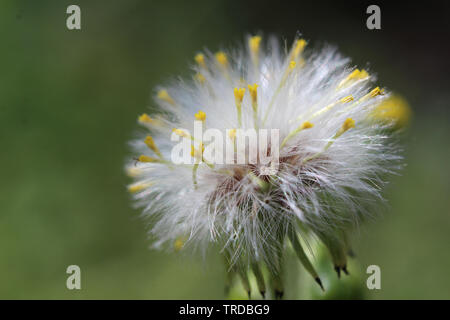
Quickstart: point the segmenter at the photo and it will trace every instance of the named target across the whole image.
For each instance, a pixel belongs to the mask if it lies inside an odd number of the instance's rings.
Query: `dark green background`
[[[450,298],[450,198],[449,149],[450,136],[449,111],[449,5],[445,2],[427,2],[426,6],[399,1],[395,5],[379,3],[382,11],[382,30],[370,31],[365,27],[367,1],[301,1],[289,2],[263,1],[89,1],[4,1],[0,2],[0,256],[0,298],[61,298],[65,299],[90,298],[160,299],[173,298],[223,298],[223,268],[214,249],[208,259],[150,251],[144,224],[138,217],[139,211],[132,209],[125,187],[128,181],[123,172],[123,163],[128,154],[127,143],[136,128],[136,117],[150,106],[153,87],[177,75],[190,75],[188,65],[197,51],[205,47],[215,50],[240,43],[246,34],[258,31],[279,36],[291,41],[300,30],[312,45],[325,41],[335,44],[357,64],[363,67],[369,62],[371,69],[378,71],[379,83],[407,97],[414,112],[413,124],[404,140],[407,166],[400,176],[394,178],[386,193],[390,206],[383,217],[361,229],[357,243],[358,260],[363,270],[370,264],[380,265],[382,272],[382,290],[374,292],[366,291],[367,298]],[[66,27],[66,9],[69,4],[79,4],[82,12],[82,31],[69,31]],[[78,264],[82,271],[82,291],[66,290],[66,266]]]

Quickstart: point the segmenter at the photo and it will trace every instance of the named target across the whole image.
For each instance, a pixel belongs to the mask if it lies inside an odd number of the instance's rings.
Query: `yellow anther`
[[[354,71],[347,76],[347,79],[358,79],[361,72],[359,69],[355,69]]]
[[[250,49],[253,54],[258,54],[259,49],[261,40],[262,40],[261,36],[251,36],[249,40],[249,45]]]
[[[344,123],[341,128],[342,133],[343,133],[349,130],[350,129],[355,127],[355,121],[351,118],[347,118],[344,122]]]
[[[348,95],[350,96],[347,96],[339,100],[340,103],[347,103],[353,101],[354,99],[352,95]]]
[[[227,67],[228,63],[228,61],[227,57],[225,53],[221,51],[220,51],[215,54],[216,61],[223,67]]]
[[[194,115],[196,119],[197,120],[201,121],[205,121],[206,117],[206,113],[200,110],[199,109],[198,113],[197,113]]]
[[[141,184],[142,185],[132,185],[128,187],[128,191],[131,193],[135,193],[144,189],[145,189],[145,186]]]
[[[175,251],[179,251],[183,248],[184,244],[184,241],[181,239],[179,238],[174,241],[174,247]]]
[[[245,93],[246,88],[234,88],[234,93],[236,104],[241,103],[242,103]]]
[[[160,126],[163,124],[161,120],[152,118],[146,114],[145,113],[140,116],[139,115],[138,121],[140,124],[156,126]]]
[[[257,91],[258,85],[256,84],[252,84],[254,85],[248,85],[249,92],[252,100],[252,103],[256,103],[257,101]]]
[[[353,79],[358,80],[363,79],[368,77],[369,75],[366,70],[362,69],[363,70],[355,69],[351,74],[347,76],[347,79],[351,80]]]
[[[297,59],[304,50],[305,47],[307,43],[304,39],[300,39],[296,41],[292,54],[292,58],[295,60],[297,60]]]
[[[257,66],[259,61],[259,53],[260,43],[262,38],[259,36],[254,36],[249,39],[249,46],[252,60],[255,66]]]
[[[314,127],[314,126],[311,122],[307,121],[305,121],[297,128],[290,133],[288,135],[282,142],[281,144],[281,148],[293,137],[298,133],[303,130],[309,129]]]
[[[241,116],[242,117],[241,107],[245,92],[245,88],[234,88],[234,92],[235,100],[237,110],[238,122],[240,128],[242,124]]]
[[[186,138],[190,138],[188,139],[192,138],[189,133],[186,132],[181,129],[174,128],[172,131],[181,137]]]
[[[159,160],[155,158],[143,155],[141,155],[138,159],[139,162],[143,162],[150,163],[159,162]]]
[[[309,129],[313,127],[314,126],[311,122],[307,121],[303,123],[299,128],[300,130]]]
[[[131,193],[135,193],[143,190],[148,188],[153,184],[149,183],[137,183],[139,184],[135,184],[128,186],[128,191]]]
[[[140,116],[139,115],[138,122],[142,123],[146,123],[151,124],[154,122],[154,119],[153,119],[146,114],[145,113]]]
[[[157,97],[161,100],[173,105],[175,104],[175,101],[173,99],[165,89],[161,89],[163,90],[159,90],[157,94]]]
[[[369,75],[367,71],[363,69],[360,71],[359,78],[360,79],[364,79],[368,77],[369,77]]]
[[[161,154],[154,141],[152,137],[151,136],[147,136],[144,141],[148,147],[150,149],[156,153],[157,155],[161,157]]]
[[[356,69],[350,73],[346,78],[339,83],[338,88],[340,88],[356,80],[361,80],[366,78],[370,76],[369,75],[366,70],[363,69],[363,70]]]
[[[203,157],[203,153],[205,149],[205,147],[201,142],[199,145],[199,148],[196,149],[193,144],[192,146],[191,144],[191,153],[190,153],[192,157],[198,158],[202,158]]]
[[[236,136],[237,130],[238,129],[232,129],[228,130],[228,135],[231,140],[234,140]]]
[[[353,96],[351,95],[349,95],[336,101],[317,111],[307,118],[309,119],[313,119],[322,114],[329,111],[333,108],[339,103],[346,104],[344,103],[348,103],[354,100]],[[304,117],[304,115],[300,115],[296,120],[298,121]]]
[[[371,98],[373,98],[379,95],[383,95],[384,93],[384,89],[380,89],[379,87],[376,87],[367,94],[361,98],[360,98],[358,102],[363,102]]]
[[[159,149],[157,148],[155,143],[152,137],[151,136],[147,136],[145,139],[145,142],[149,149],[153,150],[154,151]]]
[[[206,80],[206,79],[203,74],[199,73],[198,73],[194,76],[195,80],[196,80],[200,83],[203,84]]]
[[[381,88],[377,87],[376,88],[372,90],[369,94],[370,94],[370,97],[377,97],[375,96],[380,95],[384,94],[384,89],[379,89]]]
[[[293,59],[292,61],[290,61],[289,65],[289,69],[292,70],[296,67],[296,63]]]
[[[203,68],[206,68],[205,58],[204,54],[200,53],[199,53],[195,55],[194,59],[199,66]]]
[[[344,122],[340,129],[337,132],[325,146],[322,151],[316,153],[303,159],[301,163],[305,163],[311,160],[315,159],[321,155],[329,149],[335,141],[338,138],[344,133],[350,129],[355,127],[355,121],[351,118],[347,118]]]

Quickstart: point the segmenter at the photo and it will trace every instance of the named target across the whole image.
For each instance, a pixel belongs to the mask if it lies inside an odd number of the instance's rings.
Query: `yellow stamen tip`
[[[173,128],[172,132],[173,132],[180,136],[180,137],[189,138],[190,138],[190,135],[184,131],[180,129],[174,128]]]
[[[162,122],[160,119],[156,119],[152,118],[146,114],[145,113],[140,116],[139,115],[138,122],[141,124],[156,126],[160,126],[164,124]]]
[[[262,39],[261,36],[251,36],[249,40],[249,46],[252,53],[257,53],[259,51],[260,43]]]
[[[154,141],[152,137],[151,136],[147,136],[145,139],[145,143],[153,146],[154,145]]]
[[[199,66],[203,68],[206,68],[205,57],[202,53],[199,53],[195,55],[194,59]]]
[[[139,115],[138,122],[143,123],[149,123],[149,124],[153,122],[153,119],[148,116],[148,115],[144,113],[140,117]]]
[[[184,244],[184,241],[180,239],[176,239],[174,243],[174,247],[175,251],[179,251],[183,248]]]
[[[198,113],[197,113],[194,115],[197,120],[201,121],[205,121],[206,117],[206,113],[200,110],[199,109]]]
[[[149,163],[158,162],[158,159],[151,157],[143,155],[142,155],[137,159],[141,162],[144,162]]]
[[[344,132],[349,130],[350,129],[355,127],[355,121],[351,118],[347,118],[344,122],[344,124],[342,126],[342,131]]]
[[[158,154],[159,152],[159,150],[156,145],[152,137],[151,136],[147,136],[144,141],[145,143],[148,147],[150,149],[156,153]]]
[[[293,52],[293,58],[295,59],[299,58],[298,57],[303,51],[307,43],[304,39],[300,39],[296,41]]]
[[[232,129],[228,130],[228,135],[231,140],[234,140],[236,136],[237,130],[235,129]]]
[[[224,67],[227,66],[228,62],[228,61],[227,57],[225,53],[221,51],[220,51],[216,53],[215,56],[216,59],[219,64]]]
[[[348,85],[353,82],[357,80],[360,80],[365,79],[369,77],[369,75],[366,70],[363,69],[363,70],[356,69],[350,73],[345,79],[341,81],[338,87],[339,88]]]
[[[347,79],[356,79],[358,78],[360,74],[360,70],[359,69],[355,69],[354,71],[347,76]]]
[[[290,60],[289,67],[291,70],[295,68],[296,67],[296,63],[293,59],[291,62]]]
[[[353,101],[354,99],[352,95],[348,95],[350,96],[347,96],[339,100],[341,103],[347,103]]]
[[[252,102],[255,103],[257,102],[257,91],[258,85],[256,84],[252,84],[254,85],[248,85],[249,92],[252,99]]]
[[[161,89],[163,90],[159,90],[157,94],[157,97],[161,100],[171,104],[175,104],[175,101],[173,99],[165,89]]]
[[[314,124],[310,123],[312,122],[307,121],[303,123],[300,127],[301,130],[313,128],[311,127],[314,127]]]
[[[205,147],[202,142],[201,144],[200,142],[198,150],[193,146],[195,145],[191,145],[191,153],[190,153],[192,157],[199,158],[201,159],[203,157],[203,153],[205,149]]]
[[[369,77],[369,75],[367,71],[363,69],[362,69],[359,74],[359,79],[364,79],[368,77]]]
[[[196,80],[200,83],[203,84],[206,80],[206,79],[203,74],[199,73],[198,73],[194,76],[195,80]]]
[[[139,184],[135,184],[128,186],[128,191],[131,193],[136,193],[145,189],[146,189],[152,185],[151,183],[137,183]]]
[[[308,121],[305,121],[297,128],[290,133],[288,135],[282,142],[281,147],[282,147],[293,137],[301,131],[304,130],[309,129],[314,127],[314,124]]]
[[[243,100],[243,98],[245,94],[245,88],[234,88],[234,93],[235,99],[237,103],[239,102],[240,104]]]
[[[370,94],[370,97],[376,97],[378,95],[382,95],[384,93],[384,89],[379,89],[381,88],[377,87],[376,88],[372,90],[369,94]]]
[[[249,92],[252,97],[252,98],[256,98],[257,94],[257,90],[258,86],[257,84],[252,84],[254,85],[248,85]]]

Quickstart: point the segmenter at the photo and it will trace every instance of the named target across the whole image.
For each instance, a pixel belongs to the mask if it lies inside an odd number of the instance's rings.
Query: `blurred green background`
[[[166,299],[223,299],[224,270],[219,255],[214,251],[205,259],[148,250],[145,224],[138,217],[139,211],[133,209],[125,187],[128,181],[123,172],[123,163],[128,154],[127,143],[136,128],[136,117],[151,105],[152,88],[177,75],[190,75],[188,66],[196,52],[206,46],[213,50],[240,43],[246,34],[260,31],[292,40],[298,30],[313,44],[325,41],[335,44],[357,64],[363,67],[369,62],[371,69],[378,71],[379,83],[407,98],[414,112],[414,118],[405,140],[406,169],[393,180],[386,193],[390,206],[382,218],[364,227],[358,236],[356,250],[363,275],[368,264],[380,265],[382,273],[382,289],[378,291],[365,290],[366,297],[373,299],[450,299],[450,183],[449,60],[448,2],[427,2],[426,8],[403,1],[381,5],[383,30],[371,31],[365,27],[367,2],[300,1],[283,3],[272,1],[118,1],[4,1],[0,3],[0,146],[0,299],[77,299],[81,298]],[[82,30],[69,32],[66,27],[66,7],[71,4],[80,5],[82,14]],[[72,264],[80,265],[82,272],[82,290],[66,290],[66,267]]]

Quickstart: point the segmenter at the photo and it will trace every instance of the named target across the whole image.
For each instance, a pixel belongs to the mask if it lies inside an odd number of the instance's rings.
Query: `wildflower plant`
[[[180,250],[188,247],[203,250],[213,243],[218,245],[225,259],[229,279],[238,276],[249,295],[251,290],[249,276],[256,279],[256,286],[263,296],[269,288],[273,297],[283,296],[283,252],[288,247],[293,249],[306,270],[322,288],[322,283],[307,253],[307,239],[314,238],[323,243],[328,250],[336,272],[347,272],[347,257],[351,251],[351,235],[366,218],[373,216],[379,203],[384,201],[381,194],[387,176],[400,168],[401,160],[395,138],[396,123],[381,116],[378,107],[390,96],[386,90],[374,85],[375,76],[366,71],[352,67],[349,60],[328,46],[318,50],[308,50],[305,39],[296,39],[290,49],[283,49],[274,37],[264,43],[259,35],[248,38],[247,47],[231,52],[199,53],[195,56],[194,75],[191,80],[179,80],[157,91],[155,99],[160,111],[152,115],[142,114],[138,120],[146,132],[130,143],[136,156],[128,161],[125,169],[135,180],[129,187],[137,205],[143,208],[143,216],[151,219],[149,232],[154,241],[154,247]],[[236,161],[240,153],[249,151],[248,145],[238,149],[236,140],[247,129],[264,130],[278,129],[280,141],[268,140],[265,151],[270,160],[268,164],[259,162]],[[202,129],[213,128],[221,132],[233,152],[232,162],[217,163],[206,158],[206,149],[212,144],[192,135],[196,123],[202,125]],[[176,138],[189,146],[192,163],[175,164],[172,160]],[[277,150],[276,170],[268,171],[276,161],[271,155]]]

